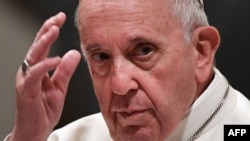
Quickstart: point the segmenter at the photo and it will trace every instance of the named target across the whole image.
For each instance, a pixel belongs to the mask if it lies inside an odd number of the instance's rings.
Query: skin
[[[79,11],[78,27],[81,41],[81,47],[87,60],[95,91],[102,113],[110,131],[112,138],[116,141],[161,141],[171,134],[185,114],[187,110],[212,80],[213,76],[213,69],[214,56],[220,41],[219,33],[216,29],[210,26],[198,27],[195,30],[190,43],[185,43],[183,30],[177,20],[169,16],[165,5],[167,4],[165,0],[160,0],[156,2],[149,0],[126,1],[122,0],[110,1],[96,0],[85,0],[80,2]],[[61,12],[49,19],[43,24],[25,58],[30,65],[26,73],[23,73],[20,66],[16,76],[16,116],[13,131],[8,141],[45,141],[59,120],[62,112],[64,101],[70,79],[80,60],[80,56],[79,52],[72,50],[68,52],[62,57],[48,57],[48,53],[53,42],[57,39],[60,30],[66,19],[65,14]],[[52,76],[47,75],[49,70],[55,70]]]
[[[159,141],[163,140],[170,135],[183,117],[188,109],[212,79],[213,75],[212,71],[214,54],[217,49],[219,41],[219,37],[217,31],[211,27],[207,27],[197,28],[192,39],[191,43],[186,44],[183,30],[179,22],[172,17],[170,17],[166,8],[166,1],[163,0],[156,2],[150,0],[136,1],[107,1],[98,0],[94,1],[82,1],[79,10],[79,32],[81,37],[82,49],[87,59],[88,64],[95,91],[102,113],[109,128],[111,136],[117,141]]]

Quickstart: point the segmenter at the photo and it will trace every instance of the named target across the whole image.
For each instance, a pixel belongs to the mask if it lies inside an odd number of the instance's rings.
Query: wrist
[[[14,129],[12,133],[7,136],[4,141],[47,141],[47,139],[49,135],[52,132],[50,131],[40,131],[32,129],[28,130],[22,129]]]

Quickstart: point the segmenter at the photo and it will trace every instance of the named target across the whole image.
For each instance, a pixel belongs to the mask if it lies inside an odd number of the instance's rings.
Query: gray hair
[[[201,0],[166,0],[168,4],[169,14],[179,22],[184,30],[184,37],[187,43],[189,43],[191,40],[192,35],[195,28],[202,26],[208,26],[209,24],[204,10],[203,1]],[[79,6],[82,0],[79,0],[79,4],[75,12],[75,24],[77,28],[79,25],[78,17],[79,11]]]
[[[178,23],[179,21],[181,25],[184,30],[184,37],[187,42],[190,42],[194,29],[201,26],[208,26],[209,24],[204,10],[203,1],[197,0],[167,0],[168,4],[168,8],[171,16],[177,20]]]

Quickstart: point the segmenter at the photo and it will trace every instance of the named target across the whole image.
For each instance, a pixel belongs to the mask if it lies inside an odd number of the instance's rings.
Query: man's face
[[[174,130],[196,97],[197,86],[195,78],[195,55],[194,47],[190,44],[186,44],[183,37],[183,31],[180,25],[172,18],[168,14],[167,4],[164,0],[158,1],[146,0],[126,1],[122,0],[106,1],[103,0],[91,1],[86,0],[80,4],[79,21],[79,29],[82,45],[82,49],[87,59],[92,80],[95,91],[102,113],[109,128],[111,135],[115,141],[159,141],[164,139]]]

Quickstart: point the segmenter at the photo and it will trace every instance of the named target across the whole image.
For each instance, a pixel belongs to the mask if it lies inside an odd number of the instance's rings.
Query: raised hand
[[[66,19],[66,17],[64,13],[61,12],[56,15],[46,20],[37,35],[34,41],[25,58],[25,60],[29,65],[27,69],[20,67],[17,73],[16,78],[16,115],[15,120],[14,127],[9,140],[16,141],[45,141],[50,133],[58,122],[60,118],[63,107],[68,86],[70,79],[80,60],[80,54],[77,50],[72,50],[66,53],[62,58],[58,57],[48,57],[51,46],[59,36],[60,29],[64,23]],[[48,71],[56,69],[51,77],[48,75]]]

